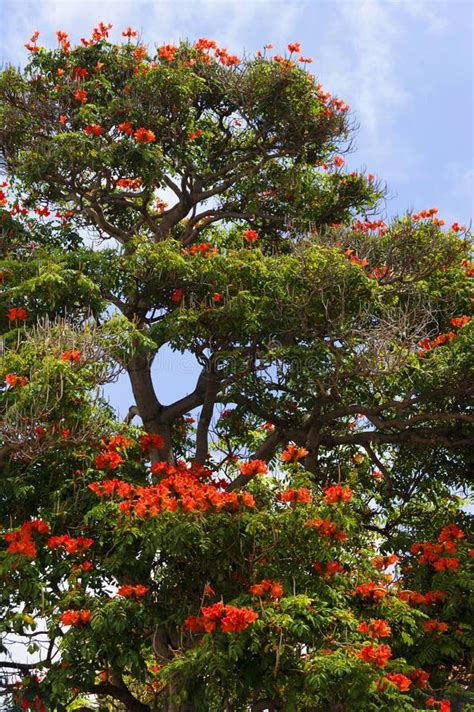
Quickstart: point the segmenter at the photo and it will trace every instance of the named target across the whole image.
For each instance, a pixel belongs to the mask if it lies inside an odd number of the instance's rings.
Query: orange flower
[[[147,452],[152,449],[162,449],[164,446],[164,440],[160,435],[156,434],[147,433],[139,437],[139,443],[142,451]]]
[[[5,382],[9,387],[24,386],[28,384],[28,379],[24,376],[19,376],[16,374],[10,373],[5,376]]]
[[[66,351],[62,354],[61,355],[60,359],[63,361],[69,361],[73,363],[79,364],[81,356],[80,351],[76,350],[78,349],[74,349],[70,351]]]
[[[466,315],[465,315],[451,319],[451,323],[454,327],[459,328],[460,328],[467,324],[471,321],[471,317]]]
[[[298,53],[301,51],[300,48],[301,46],[299,42],[295,42],[293,43],[289,43],[288,46],[288,51],[291,53]]]
[[[268,472],[268,468],[266,464],[263,460],[255,459],[256,460],[251,460],[246,463],[242,463],[239,468],[242,475],[249,477],[252,477],[258,474],[265,474]]]
[[[94,125],[87,125],[84,130],[87,135],[92,135],[97,137],[101,136],[104,132],[104,130],[101,126],[97,124],[92,124]]]
[[[132,585],[124,585],[120,587],[117,592],[120,596],[127,598],[133,598],[138,599],[145,595],[149,591],[148,587],[139,584],[134,586]]]
[[[129,37],[127,38],[135,37],[137,36],[137,32],[132,29],[131,27],[127,27],[127,29],[121,33],[123,37]]]
[[[385,679],[397,686],[401,692],[407,692],[413,681],[406,676],[400,673],[388,673],[385,675]]]
[[[91,618],[92,612],[88,609],[85,609],[77,611],[73,610],[68,610],[64,612],[61,616],[60,620],[63,625],[72,625],[70,626],[84,625],[88,624]]]
[[[348,487],[344,487],[340,485],[333,485],[324,489],[325,496],[324,501],[325,504],[330,504],[342,502],[348,502],[352,497],[352,490]]]
[[[362,648],[356,656],[368,663],[374,664],[381,668],[385,667],[392,654],[390,647],[384,644],[376,647],[370,644]]]
[[[176,46],[168,44],[163,46],[158,49],[158,55],[163,59],[170,61],[174,60],[176,53],[178,49]]]
[[[301,459],[305,457],[309,452],[306,448],[302,447],[298,448],[295,444],[291,443],[287,447],[285,451],[281,455],[281,459],[285,462],[296,462]]]
[[[341,167],[343,166],[345,162],[344,160],[341,156],[337,155],[336,155],[333,160],[334,165],[337,167]]]
[[[95,465],[96,469],[107,469],[111,470],[115,469],[125,461],[123,459],[117,452],[111,451],[103,453],[97,455],[95,459]]]
[[[258,232],[252,229],[248,229],[243,232],[243,237],[246,242],[251,243],[252,243],[258,240]]]
[[[149,143],[157,141],[155,135],[152,130],[141,127],[134,132],[134,136],[135,140],[139,143]]]
[[[88,98],[87,92],[83,90],[78,89],[75,93],[74,95],[77,101],[81,103],[86,103]]]
[[[357,631],[368,635],[372,638],[376,638],[389,637],[391,634],[391,629],[388,623],[385,619],[373,619],[368,623],[364,622],[357,627]]]

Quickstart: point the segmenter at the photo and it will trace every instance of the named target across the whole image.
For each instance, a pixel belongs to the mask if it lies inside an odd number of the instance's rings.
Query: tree
[[[75,699],[137,710],[408,709],[427,704],[449,709],[441,694],[465,700],[469,662],[467,517],[460,498],[472,471],[472,343],[469,233],[455,222],[448,231],[434,208],[384,223],[375,213],[384,192],[373,176],[345,172],[343,154],[352,135],[347,105],[315,83],[297,43],[288,45],[288,55],[239,59],[209,40],[161,46],[153,56],[126,29],[122,45],[109,42],[109,26],[101,25],[75,48],[61,31],[56,51],[38,47],[36,33],[27,46],[32,58],[23,72],[7,68],[0,77],[0,146],[8,181],[3,187],[0,317],[3,326],[1,450],[2,474],[1,516],[6,530],[0,559],[6,583],[1,599],[4,634],[49,641],[35,663],[6,659],[4,689],[25,708],[68,709]],[[193,354],[200,369],[194,391],[166,405],[159,400],[161,374],[151,370],[155,357],[163,347]],[[101,396],[100,386],[127,371],[136,401],[121,424]]]

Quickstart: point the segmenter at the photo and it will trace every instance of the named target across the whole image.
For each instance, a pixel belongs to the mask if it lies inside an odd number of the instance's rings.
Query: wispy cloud
[[[132,4],[124,0],[103,0],[99,3],[89,0],[23,0],[15,3],[3,0],[5,21],[3,27],[2,60],[16,64],[25,60],[23,45],[34,30],[41,30],[41,41],[48,45],[55,42],[54,32],[58,29],[68,31],[75,42],[82,36],[88,36],[92,27],[100,21],[111,22],[116,33],[130,24],[140,31],[145,43],[159,43],[187,38],[192,39],[202,35],[214,38],[234,52],[252,51],[264,41],[284,42],[294,38],[298,28],[303,24],[304,13],[309,1],[288,2],[277,0],[137,0]]]

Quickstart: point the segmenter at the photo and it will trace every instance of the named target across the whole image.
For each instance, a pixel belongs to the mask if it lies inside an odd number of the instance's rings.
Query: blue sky
[[[68,31],[73,41],[90,34],[90,29],[101,20],[114,24],[111,37],[119,40],[121,31],[130,25],[139,31],[146,44],[172,42],[184,38],[195,39],[201,36],[215,39],[235,54],[252,53],[271,41],[276,52],[283,53],[288,42],[301,41],[303,54],[315,58],[311,68],[326,89],[347,101],[359,126],[353,153],[345,160],[351,169],[365,168],[387,183],[390,195],[384,210],[386,218],[410,209],[438,207],[440,216],[450,223],[456,221],[468,225],[473,215],[474,155],[473,127],[474,3],[469,0],[153,0],[0,0],[1,63],[24,63],[27,53],[22,47],[34,30],[40,30],[39,44],[54,46],[56,29]],[[177,372],[169,354],[163,353],[160,371],[170,374],[161,393],[164,402],[175,396],[178,382],[180,393],[192,388],[196,370],[190,359],[184,356]],[[112,397],[123,412],[132,401],[122,381],[119,388],[114,387]]]

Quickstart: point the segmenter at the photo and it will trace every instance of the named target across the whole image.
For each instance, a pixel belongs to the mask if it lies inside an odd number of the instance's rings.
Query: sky
[[[0,64],[23,65],[28,54],[23,46],[35,29],[40,31],[39,45],[56,46],[55,30],[68,31],[73,42],[87,35],[99,21],[113,23],[111,38],[121,40],[120,32],[130,25],[140,33],[145,44],[154,45],[207,36],[237,55],[252,54],[270,41],[276,53],[283,54],[289,42],[301,41],[303,55],[315,59],[310,69],[327,90],[348,102],[358,129],[351,154],[345,158],[348,169],[365,169],[386,183],[389,192],[382,217],[388,218],[405,211],[439,207],[439,216],[449,224],[455,221],[469,225],[473,216],[474,154],[474,74],[474,2],[468,0],[103,0],[0,0]],[[193,389],[197,367],[186,354],[178,362],[165,350],[154,367],[162,372],[160,396],[165,403]],[[133,401],[124,378],[110,390],[111,399],[123,415]]]

